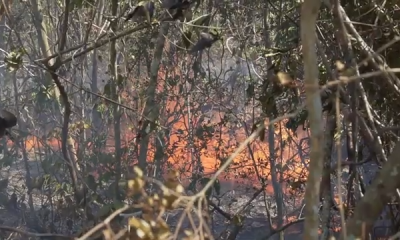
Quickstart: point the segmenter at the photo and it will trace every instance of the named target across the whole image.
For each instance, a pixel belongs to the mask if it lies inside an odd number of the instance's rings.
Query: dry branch
[[[43,237],[41,238],[47,237],[59,239],[75,239],[74,237],[65,235],[58,234],[44,233],[46,234],[40,233],[36,233],[24,231],[16,228],[5,226],[0,226],[0,230],[3,231],[13,232],[18,233],[27,237]]]
[[[398,142],[394,148],[388,160],[384,165],[382,169],[378,172],[377,176],[369,187],[364,196],[358,203],[353,216],[347,223],[348,236],[354,235],[353,236],[362,238],[371,228],[381,213],[386,204],[390,201],[392,197],[395,193],[397,188],[400,188],[400,161],[397,159],[400,155],[400,142]]]

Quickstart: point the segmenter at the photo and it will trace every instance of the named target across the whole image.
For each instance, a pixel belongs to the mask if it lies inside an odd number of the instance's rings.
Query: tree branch
[[[298,223],[302,222],[306,219],[304,218],[300,218],[298,219],[297,219],[277,229],[273,229],[270,233],[265,236],[264,236],[258,240],[267,240],[274,235],[285,230],[291,226]]]
[[[70,0],[65,0],[64,16],[62,24],[62,27],[60,31],[60,39],[58,49],[60,53],[64,48],[65,48],[67,36],[68,26],[69,17],[70,5]]]
[[[75,239],[74,237],[70,236],[57,234],[43,233],[39,233],[27,232],[19,229],[6,226],[1,226],[0,224],[0,230],[5,231],[18,233],[25,236],[32,237],[50,237],[60,239],[58,238],[65,239]]]
[[[51,67],[48,61],[44,62],[44,63],[54,82],[59,92],[64,105],[63,123],[61,137],[61,148],[63,157],[67,163],[67,166],[69,170],[75,195],[76,204],[79,204],[82,200],[83,197],[80,190],[78,186],[78,176],[76,162],[71,160],[71,156],[68,155],[67,143],[68,139],[69,126],[70,116],[72,111],[68,96],[64,86],[62,84],[57,73],[57,71],[63,63],[61,57],[63,56],[59,53],[65,48],[68,28],[68,22],[70,7],[70,0],[65,0],[65,11],[62,25],[62,29],[60,31],[60,40],[58,48],[58,54],[56,54],[57,57],[55,62]]]
[[[108,39],[99,40],[91,44],[86,48],[83,49],[72,55],[72,56],[65,59],[61,62],[61,65],[67,63],[71,61],[75,58],[79,57],[93,50],[109,43],[113,41],[131,34],[150,27],[149,24],[143,24],[126,30],[114,35],[114,36],[107,38]],[[59,56],[62,55],[72,52],[84,47],[87,43],[83,43],[78,45],[51,55],[45,58],[35,60],[36,63],[40,63],[46,65],[50,60]],[[98,37],[98,39],[102,39],[110,33],[105,33]],[[158,23],[153,23],[153,25],[158,25]]]
[[[363,198],[357,204],[353,217],[347,221],[347,226],[348,236],[353,236],[357,238],[365,239],[363,237],[371,228],[387,203],[395,193],[397,188],[400,188],[400,161],[397,159],[400,155],[400,141],[395,146],[391,154],[381,170],[378,172],[377,176],[367,190]]]
[[[318,240],[319,212],[319,202],[320,183],[322,175],[324,155],[324,135],[322,119],[322,105],[319,92],[318,73],[318,65],[316,53],[316,36],[315,32],[316,22],[321,4],[321,0],[305,0],[302,5],[301,16],[301,36],[303,48],[304,67],[305,77],[306,105],[309,114],[309,118],[311,135],[310,166],[305,197],[306,204],[305,209],[305,226],[304,239],[311,240]]]

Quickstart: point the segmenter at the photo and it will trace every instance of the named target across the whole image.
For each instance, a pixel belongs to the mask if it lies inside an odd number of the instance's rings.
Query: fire
[[[246,139],[247,134],[244,128],[228,126],[224,126],[219,124],[225,113],[215,112],[208,123],[198,123],[201,119],[193,113],[190,120],[188,115],[176,117],[176,114],[168,119],[160,119],[161,122],[166,120],[164,127],[169,128],[171,133],[167,142],[168,146],[166,152],[171,153],[168,157],[167,161],[172,165],[185,170],[188,173],[192,172],[193,164],[199,159],[204,169],[204,174],[212,174],[218,169],[222,162],[226,160],[236,149],[242,141]],[[224,177],[230,179],[240,179],[252,183],[253,185],[260,186],[256,173],[267,180],[271,180],[269,155],[268,138],[263,142],[257,139],[247,148],[234,159],[229,171],[226,172]],[[308,176],[299,155],[299,147],[295,145],[299,143],[299,139],[288,133],[282,123],[275,124],[275,134],[276,138],[275,142],[276,154],[275,164],[277,165],[278,178],[288,179],[290,181],[303,181]],[[159,72],[159,84],[157,88],[159,92],[164,91],[165,88],[169,88],[169,96],[174,94],[178,97],[171,97],[166,102],[166,108],[161,115],[183,112],[186,100],[179,97],[178,86],[166,86],[165,76],[166,70],[161,68]],[[47,145],[60,150],[60,144],[59,140],[54,138],[46,141],[41,140],[32,136],[25,141],[26,149],[29,151],[43,147]],[[205,126],[214,129],[214,133],[208,138],[203,139],[194,133],[201,124],[205,124]],[[139,126],[131,131],[122,130],[124,134],[121,138],[124,146],[127,146],[135,137],[140,127]],[[178,70],[172,73],[181,84],[186,84],[182,76],[185,76]],[[154,146],[149,146],[148,161],[153,162]],[[127,129],[128,118],[122,121],[122,128]],[[111,133],[108,142],[112,146],[113,138]],[[78,139],[74,139],[77,146],[80,146]],[[109,147],[105,151],[113,151],[113,147]],[[272,192],[272,188],[268,185],[267,190]],[[301,138],[305,133],[298,132]],[[201,106],[195,104],[194,110]],[[295,144],[287,144],[291,141],[295,142]],[[137,161],[132,159],[127,159],[127,161]],[[128,98],[132,94],[125,94]],[[192,139],[187,137],[192,134]],[[278,174],[282,172],[282,177]],[[141,112],[142,108],[137,110]]]
[[[217,127],[218,123],[221,118],[216,112],[217,117],[209,125],[215,127],[218,134],[214,134],[212,139],[202,141],[197,138],[192,145],[194,149],[200,152],[199,157],[206,175],[212,173],[221,165],[221,161],[226,160],[236,149],[239,144],[248,137],[243,129],[237,129],[234,134],[230,133],[229,127]],[[257,170],[261,176],[271,180],[270,171],[268,140],[264,142],[256,140],[252,145],[253,158],[249,155],[249,148],[242,152],[233,160],[232,169],[238,169],[230,171],[227,177],[233,179],[240,175],[247,181],[253,183],[257,183],[257,177],[255,173],[254,165],[257,165]],[[186,126],[189,126],[189,119],[185,117],[173,125],[171,132],[179,132],[181,133],[172,134],[170,138],[170,146],[174,146],[174,150],[168,161],[173,164],[182,166],[191,162],[191,150],[187,141],[180,136],[185,135],[186,137],[189,133]],[[276,153],[276,163],[284,168],[284,178],[294,178],[305,179],[307,175],[305,170],[297,154],[299,149],[289,144],[281,149],[279,143],[275,143],[275,148],[278,149]],[[284,124],[276,124],[275,129],[275,133],[277,137],[276,140],[285,141],[289,141],[290,135],[282,130]],[[167,106],[177,105],[175,101],[170,101]],[[272,192],[272,187],[268,186],[267,190]],[[192,119],[192,122],[196,122],[200,119]],[[204,141],[206,141],[206,147],[201,147],[204,146]]]
[[[169,148],[173,148],[173,153],[167,160],[177,166],[188,165],[194,159],[199,158],[204,168],[204,173],[209,174],[215,172],[217,168],[221,165],[221,161],[226,160],[236,149],[241,142],[246,139],[247,135],[243,128],[238,128],[234,130],[234,134],[230,133],[231,127],[218,126],[225,114],[215,111],[206,127],[214,128],[216,133],[209,139],[204,140],[198,138],[194,132],[201,123],[198,123],[201,117],[193,117],[189,120],[187,115],[182,117],[172,125]],[[234,159],[232,168],[240,169],[242,171],[230,171],[228,178],[234,178],[238,173],[243,174],[243,169],[250,174],[244,178],[253,183],[257,182],[256,175],[249,172],[255,172],[254,165],[257,165],[257,171],[264,177],[270,180],[270,174],[268,142],[261,142],[258,140],[251,145],[253,157],[249,156],[249,148],[241,153]],[[298,155],[299,150],[298,147],[288,144],[281,149],[279,143],[275,143],[275,146],[278,150],[276,154],[277,164],[280,164],[284,169],[284,174],[283,178],[287,178],[295,176],[296,179],[306,179],[306,173],[302,163]],[[178,112],[182,110],[185,99],[170,98],[166,104],[167,112]],[[288,134],[284,129],[283,124],[276,124],[275,129],[277,140],[289,142],[291,137],[298,145],[298,139]],[[162,68],[159,75],[160,81],[158,90],[161,92],[165,87],[165,72]],[[178,70],[171,74],[180,79],[182,84],[186,82],[180,77],[185,75]],[[171,94],[174,93],[178,96],[178,87],[174,87],[168,90]],[[183,136],[195,135],[189,144],[188,139]],[[173,117],[169,117],[168,122],[174,122]],[[200,105],[195,105],[192,109],[198,109]],[[189,130],[190,122],[194,128]],[[299,132],[299,136],[303,136],[303,133]],[[187,168],[190,173],[191,167]],[[195,152],[199,152],[196,157]],[[287,158],[290,162],[286,163]]]
[[[60,144],[60,140],[53,138],[47,140],[42,140],[38,138],[35,136],[28,136],[26,140],[24,142],[24,147],[26,151],[30,152],[34,150],[42,148],[46,146],[49,146],[55,149],[59,149],[61,145]],[[7,146],[10,147],[14,145],[12,141],[10,139],[7,143]]]

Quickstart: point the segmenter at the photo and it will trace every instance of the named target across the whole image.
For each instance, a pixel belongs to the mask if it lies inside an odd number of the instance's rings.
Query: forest
[[[400,119],[396,113],[400,108],[400,60],[399,2],[391,0],[358,1],[338,0],[268,1],[186,0],[59,0],[0,0],[0,239],[95,240],[257,240],[400,239],[400,160]]]

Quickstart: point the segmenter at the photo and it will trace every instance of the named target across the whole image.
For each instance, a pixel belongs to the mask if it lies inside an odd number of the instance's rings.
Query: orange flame
[[[206,140],[206,145],[203,140],[195,136],[192,137],[192,144],[189,144],[187,137],[190,131],[188,130],[189,120],[198,122],[198,118],[189,119],[189,116],[180,117],[176,122],[176,116],[172,116],[167,119],[169,123],[173,122],[167,151],[173,153],[168,157],[167,161],[175,166],[185,168],[189,173],[193,168],[191,165],[193,159],[199,158],[206,174],[214,173],[219,167],[236,149],[239,144],[247,137],[246,132],[242,129],[237,129],[234,134],[228,132],[230,127],[225,127],[217,126],[224,114],[215,112],[211,123],[219,132],[210,139]],[[250,155],[250,149],[247,148],[239,154],[233,161],[230,172],[225,173],[225,177],[232,178],[242,177],[244,181],[248,181],[259,186],[255,172],[257,172],[266,179],[271,181],[269,155],[268,138],[264,143],[259,140],[254,141],[250,146],[253,156]],[[276,176],[279,178],[288,179],[303,180],[308,176],[300,160],[297,147],[289,144],[281,146],[279,142],[275,142],[276,154],[275,162],[279,168],[277,172],[283,172],[283,176]],[[46,144],[56,149],[60,149],[60,141],[54,138],[44,142],[39,140],[35,137],[30,137],[26,140],[25,144],[28,151],[42,147]],[[180,112],[185,104],[184,99],[168,98],[166,105],[166,110],[170,112]],[[296,138],[283,131],[282,124],[275,124],[275,134],[280,142],[287,142],[291,140],[298,142]],[[158,91],[164,91],[165,85],[165,70],[161,68],[159,76],[160,79],[158,87]],[[125,146],[131,142],[135,134],[128,131],[121,131],[126,133],[121,137]],[[154,146],[149,147],[148,161],[152,162],[154,154]],[[174,93],[179,97],[177,87],[174,87],[170,94]],[[176,76],[184,76],[177,71]],[[267,191],[272,191],[272,187],[267,187]],[[122,123],[123,128],[128,128]],[[80,143],[76,140],[77,147]],[[110,147],[106,151],[114,149]]]

